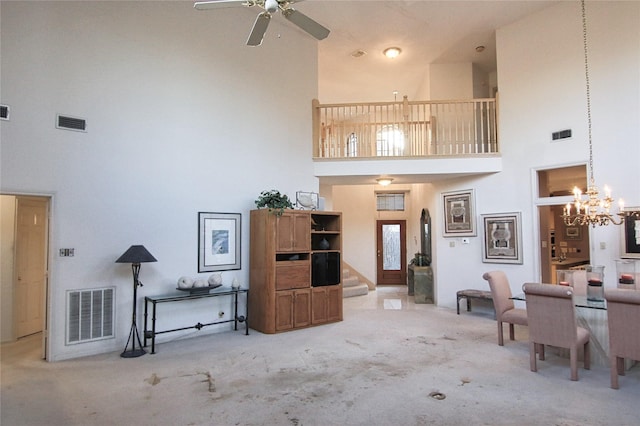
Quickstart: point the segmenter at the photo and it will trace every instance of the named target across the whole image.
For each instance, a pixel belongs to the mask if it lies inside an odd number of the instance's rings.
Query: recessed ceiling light
[[[402,50],[398,47],[389,47],[383,51],[383,54],[388,58],[393,59],[399,56]]]
[[[391,184],[393,180],[393,178],[385,177],[387,178],[380,178],[376,179],[377,183],[382,186],[387,186]]]
[[[481,45],[475,48],[476,52],[480,53],[484,51],[485,50],[485,46]]]
[[[352,57],[357,58],[361,57],[367,54],[367,52],[363,50],[359,49],[357,50],[356,50],[350,54]]]

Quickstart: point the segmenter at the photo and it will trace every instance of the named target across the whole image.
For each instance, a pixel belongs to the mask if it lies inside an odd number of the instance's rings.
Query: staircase
[[[343,275],[342,279],[343,289],[343,298],[365,295],[368,295],[369,288],[367,284],[361,283],[357,276],[350,276],[350,272],[348,268],[343,268]]]

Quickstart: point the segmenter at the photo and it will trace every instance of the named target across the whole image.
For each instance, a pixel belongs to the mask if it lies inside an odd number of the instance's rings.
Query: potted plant
[[[267,207],[270,213],[271,212],[278,216],[282,215],[285,209],[293,209],[294,207],[290,199],[286,194],[282,194],[276,190],[271,190],[269,191],[262,191],[259,196],[255,203],[258,209]]]

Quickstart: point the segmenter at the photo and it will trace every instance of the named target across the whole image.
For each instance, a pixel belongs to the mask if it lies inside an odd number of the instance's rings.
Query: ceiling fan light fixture
[[[387,58],[392,59],[396,58],[397,57],[401,54],[402,50],[398,47],[389,47],[383,51],[383,53]]]
[[[279,4],[277,0],[266,0],[264,6],[265,10],[269,12],[270,13],[275,13],[278,9]]]
[[[393,180],[393,178],[387,177],[383,178],[380,178],[376,179],[377,183],[382,186],[387,186],[391,184]]]

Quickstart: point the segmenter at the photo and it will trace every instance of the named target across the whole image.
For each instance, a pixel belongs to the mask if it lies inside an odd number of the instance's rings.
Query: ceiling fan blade
[[[319,40],[325,39],[331,31],[302,13],[292,8],[288,8],[281,11],[284,17],[315,38]]]
[[[250,46],[257,46],[261,45],[264,35],[267,29],[271,18],[271,14],[267,12],[261,12],[257,17],[253,27],[246,44]]]
[[[194,2],[194,8],[198,10],[204,10],[221,8],[225,8],[245,6],[246,7],[253,6],[257,3],[255,1],[247,0],[216,0],[212,1]]]

